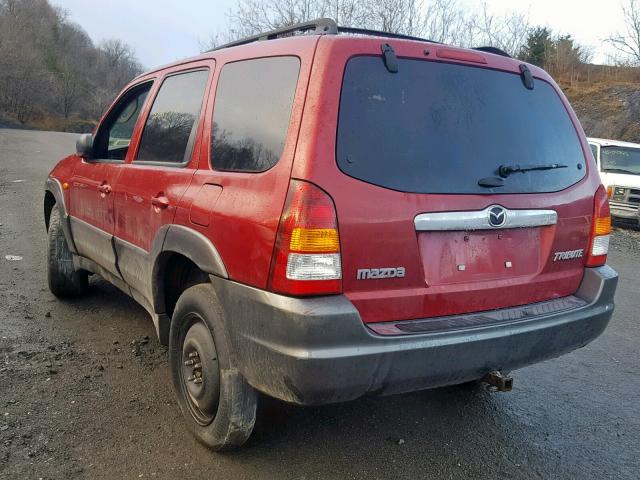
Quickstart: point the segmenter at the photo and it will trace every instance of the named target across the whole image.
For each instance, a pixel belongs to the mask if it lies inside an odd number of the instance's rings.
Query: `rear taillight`
[[[589,267],[595,267],[605,265],[608,252],[611,229],[611,223],[610,210],[607,192],[601,184],[594,197],[594,209],[592,223],[591,236],[589,248],[585,264]]]
[[[291,180],[284,209],[280,221],[271,268],[270,283],[271,290],[280,293],[298,296],[320,295],[340,293],[342,275],[339,236],[335,208],[332,200],[327,193],[314,185],[303,181]]]

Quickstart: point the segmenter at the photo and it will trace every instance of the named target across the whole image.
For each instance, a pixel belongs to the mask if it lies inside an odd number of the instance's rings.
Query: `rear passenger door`
[[[115,224],[114,241],[119,269],[124,279],[132,289],[134,296],[140,294],[147,299],[151,298],[150,285],[151,251],[154,240],[162,226],[172,222],[178,202],[191,181],[198,162],[198,149],[194,149],[200,135],[202,105],[208,88],[210,75],[214,64],[210,61],[190,65],[190,70],[169,71],[162,80],[142,130],[136,151],[131,160],[124,165],[115,190]]]

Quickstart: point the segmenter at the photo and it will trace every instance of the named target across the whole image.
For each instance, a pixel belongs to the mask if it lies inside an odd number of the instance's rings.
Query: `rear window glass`
[[[640,175],[640,149],[621,147],[601,147],[601,171],[607,172]]]
[[[348,175],[373,184],[399,191],[421,193],[526,193],[559,191],[575,183],[585,176],[584,157],[576,131],[565,108],[554,89],[546,82],[536,79],[534,90],[526,90],[519,75],[487,69],[420,60],[399,59],[399,73],[389,73],[380,57],[353,57],[347,64],[342,87],[336,155],[339,168]],[[496,176],[500,165],[527,165],[566,164],[567,168],[514,173],[504,180],[504,187],[486,188],[478,185],[479,179]]]
[[[272,57],[241,61],[225,65],[221,71],[216,94],[213,118],[211,152],[212,165],[217,170],[255,172],[267,170],[277,163],[282,153],[286,139],[300,66],[298,57]]]

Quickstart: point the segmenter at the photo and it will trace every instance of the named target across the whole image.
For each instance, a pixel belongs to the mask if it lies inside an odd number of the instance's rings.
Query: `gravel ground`
[[[616,313],[607,331],[591,345],[564,357],[514,372],[514,391],[505,395],[456,387],[383,398],[366,398],[350,403],[314,408],[297,407],[262,398],[254,435],[243,450],[229,454],[213,454],[196,442],[185,429],[170,385],[166,351],[155,339],[151,320],[141,307],[104,281],[93,278],[88,299],[57,301],[46,288],[45,263],[45,235],[41,208],[43,181],[55,162],[73,149],[74,135],[0,129],[0,305],[0,464],[0,479],[204,478],[379,479],[397,478],[638,479],[640,463],[640,399],[638,305],[640,286],[640,230],[616,226],[609,263],[620,273]],[[23,258],[7,261],[6,254]]]

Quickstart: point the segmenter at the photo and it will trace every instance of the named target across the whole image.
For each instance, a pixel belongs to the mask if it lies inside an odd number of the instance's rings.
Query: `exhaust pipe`
[[[492,390],[502,392],[508,392],[512,390],[513,382],[513,378],[508,375],[504,375],[499,371],[492,371],[484,376],[480,381],[489,385]]]

